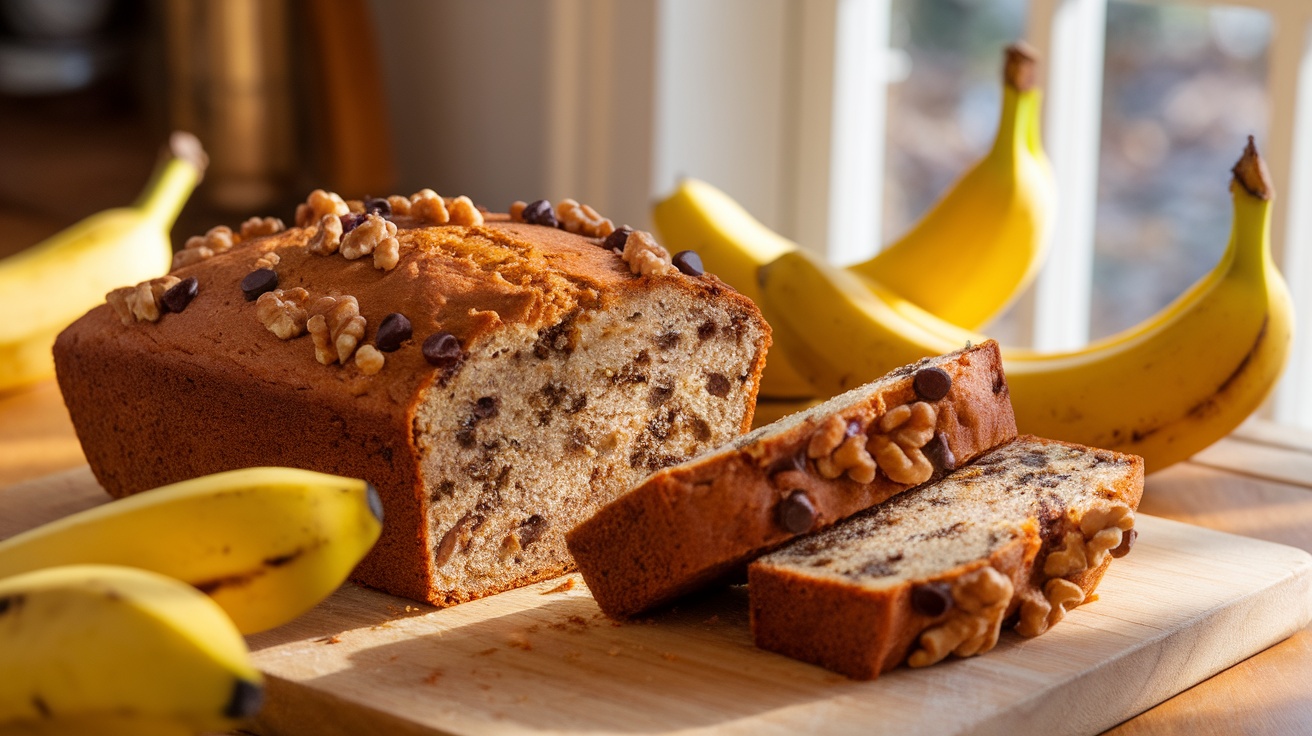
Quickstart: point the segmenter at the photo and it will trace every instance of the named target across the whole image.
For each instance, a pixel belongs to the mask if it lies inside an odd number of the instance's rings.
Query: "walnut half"
[[[106,294],[106,300],[124,325],[131,324],[135,321],[157,322],[165,310],[161,309],[161,299],[166,291],[182,281],[178,277],[169,275],[141,282],[132,287],[121,287]]]
[[[933,437],[937,423],[937,411],[933,404],[921,401],[910,404],[901,405],[887,411],[877,422],[878,433],[871,434],[868,447],[880,469],[893,481],[902,484],[917,485],[930,479],[933,473],[933,465],[921,450]]]
[[[990,566],[985,566],[959,577],[953,586],[952,595],[955,605],[942,623],[926,630],[919,636],[919,648],[913,652],[908,661],[910,667],[923,667],[939,662],[951,653],[962,657],[971,656],[991,650],[997,643],[1003,618],[1013,593],[1012,579]]]
[[[323,365],[330,365],[335,362],[345,365],[354,353],[365,333],[366,321],[359,313],[358,302],[354,296],[324,296],[315,301],[309,310],[310,316],[305,324],[314,341],[316,359]]]

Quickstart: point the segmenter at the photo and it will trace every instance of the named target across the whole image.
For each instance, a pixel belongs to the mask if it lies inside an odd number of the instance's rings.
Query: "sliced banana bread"
[[[1062,619],[1066,612],[1088,599],[1113,558],[1127,553],[1134,540],[1133,521],[1143,487],[1143,460],[1135,456],[1027,436],[1023,436],[937,481],[900,495],[824,531],[799,540],[755,561],[748,569],[752,628],[758,646],[831,669],[854,678],[869,679],[906,661],[915,668],[936,663],[951,654],[971,657],[994,647],[1004,621],[1017,614],[1015,629],[1024,636],[1037,636]]]
[[[997,344],[993,341],[905,366],[876,381],[757,430],[696,459],[658,471],[629,492],[610,503],[567,535],[568,546],[601,610],[614,617],[631,616],[741,572],[751,559],[800,535],[824,527],[923,482],[1017,435]]]

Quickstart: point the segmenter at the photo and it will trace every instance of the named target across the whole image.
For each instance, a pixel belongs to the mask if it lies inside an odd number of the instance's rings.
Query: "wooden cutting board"
[[[250,639],[256,662],[268,676],[268,700],[255,730],[269,734],[497,734],[701,732],[759,734],[806,732],[920,734],[1098,733],[1290,635],[1312,621],[1312,556],[1293,548],[1141,515],[1134,553],[1114,564],[1099,589],[1101,599],[1081,607],[1050,632],[1030,641],[1008,632],[993,653],[920,670],[899,669],[872,682],[857,682],[753,647],[748,626],[746,590],[736,588],[690,601],[650,619],[620,625],[602,616],[577,574],[441,611],[350,584],[298,621]],[[107,499],[84,467],[0,490],[0,538]]]

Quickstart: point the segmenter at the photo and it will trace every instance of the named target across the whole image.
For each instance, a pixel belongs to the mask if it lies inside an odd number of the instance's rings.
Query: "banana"
[[[656,204],[653,210],[653,219],[663,241],[672,251],[695,250],[701,256],[704,267],[756,303],[762,305],[756,274],[758,268],[797,246],[763,225],[728,195],[708,183],[693,179],[684,179],[670,196]],[[781,350],[768,353],[759,393],[766,398],[799,399],[815,396],[815,390],[793,367]],[[772,322],[766,313],[767,322]]]
[[[221,609],[209,598],[184,583],[152,572],[119,566],[77,565],[50,568],[0,579],[0,698],[0,734],[108,733],[181,734],[230,729],[257,711],[262,701],[262,677],[250,661],[245,641]]]
[[[103,300],[109,290],[165,274],[169,269],[172,251],[168,230],[202,175],[208,159],[195,136],[177,131],[169,139],[169,158],[160,165],[139,201],[131,207],[108,210],[92,216],[51,237],[0,262],[0,304],[7,318],[0,322],[0,392],[54,375],[51,347],[55,336],[66,326]]]
[[[290,468],[265,467],[236,470],[197,478],[131,496],[51,522],[0,542],[0,578],[50,566],[74,564],[113,564],[143,568],[182,580],[209,594],[246,635],[284,624],[310,609],[338,587],[377,540],[382,526],[382,506],[374,488],[363,481]]]
[[[961,327],[976,329],[1004,310],[1035,279],[1046,253],[1047,235],[1056,207],[1056,183],[1040,139],[1041,92],[1035,87],[1035,56],[1023,43],[1006,48],[1002,113],[994,144],[988,154],[967,172],[909,232],[868,260],[848,267],[856,274],[877,281],[934,316]]]
[[[1293,331],[1293,310],[1287,288],[1271,258],[1269,239],[1271,189],[1266,169],[1250,138],[1231,183],[1234,216],[1228,248],[1213,270],[1171,304],[1141,324],[1080,350],[1049,354],[1004,350],[1004,366],[1019,429],[1023,432],[1143,455],[1150,472],[1187,458],[1228,433],[1261,404],[1284,368]],[[780,318],[774,325],[776,339],[804,375],[825,392],[836,393],[926,355],[946,352],[987,338],[951,325],[891,292],[884,285],[829,266],[797,250],[783,255],[761,270],[763,298]]]

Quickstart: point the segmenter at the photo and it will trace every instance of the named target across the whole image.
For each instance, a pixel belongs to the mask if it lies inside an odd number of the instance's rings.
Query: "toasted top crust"
[[[607,308],[626,291],[664,283],[705,299],[732,299],[750,313],[760,315],[754,304],[713,276],[691,277],[678,272],[663,276],[636,276],[616,254],[599,246],[601,241],[549,227],[509,221],[506,215],[488,215],[483,226],[408,227],[416,221],[397,216],[400,261],[392,271],[376,270],[368,257],[356,260],[312,254],[305,248],[315,228],[292,228],[276,234],[244,241],[228,251],[172,272],[177,278],[197,277],[199,293],[182,313],[164,315],[157,323],[122,324],[108,305],[98,306],[68,328],[58,339],[56,350],[74,350],[80,341],[116,341],[127,352],[168,350],[206,370],[244,374],[261,383],[304,386],[336,381],[357,409],[378,414],[412,406],[440,372],[422,356],[421,345],[427,336],[443,331],[453,334],[467,353],[477,352],[479,342],[496,330],[517,325],[533,330],[557,324],[574,313]],[[304,288],[314,296],[354,295],[368,324],[361,345],[371,343],[382,318],[395,311],[405,315],[413,325],[413,338],[388,356],[383,371],[368,377],[353,365],[326,367],[317,363],[309,338],[281,340],[267,330],[239,287],[243,278],[258,267],[254,261],[270,251],[278,254],[278,289]]]

